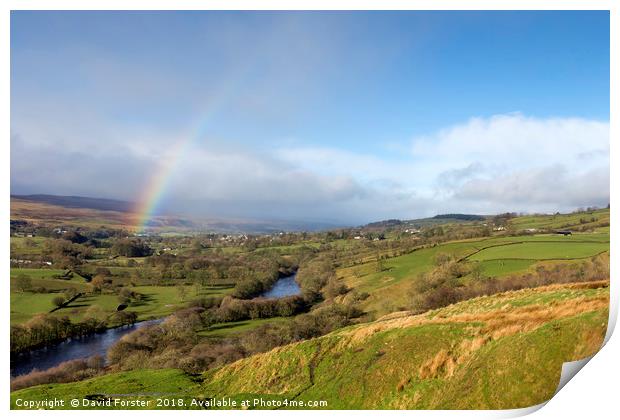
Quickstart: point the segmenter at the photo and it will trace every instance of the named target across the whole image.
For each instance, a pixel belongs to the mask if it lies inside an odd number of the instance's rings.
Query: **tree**
[[[111,271],[106,267],[97,267],[95,270],[95,275],[110,276],[112,275]]]
[[[179,285],[178,287],[177,285],[177,293],[181,301],[184,301],[187,295],[187,292],[184,286],[183,285]]]
[[[99,274],[94,277],[90,283],[93,287],[93,291],[98,292],[99,292],[106,287],[111,283],[111,281],[103,275]]]
[[[121,239],[116,242],[112,247],[112,251],[117,254],[128,257],[143,257],[147,256],[152,255],[153,251],[147,244],[140,240],[136,239],[131,239]]]
[[[133,296],[133,292],[128,288],[125,287],[120,290],[118,298],[119,303],[128,305],[130,303],[131,299]]]
[[[65,298],[61,296],[57,296],[52,299],[52,303],[57,307],[61,307],[65,302]]]
[[[77,294],[77,290],[74,288],[70,288],[66,290],[65,289],[64,296],[66,300],[68,300],[72,299]]]
[[[385,270],[385,266],[381,257],[378,257],[378,259],[376,263],[376,272],[381,272]]]
[[[480,282],[484,278],[483,274],[483,270],[481,264],[477,263],[472,267],[471,272],[472,277],[476,282]]]
[[[200,239],[195,239],[192,243],[191,245],[194,252],[199,253],[202,251],[203,247],[203,245]]]
[[[81,244],[87,242],[88,238],[75,231],[70,231],[64,233],[61,238],[65,240],[67,240],[73,243]]]
[[[99,321],[104,320],[105,320],[106,316],[107,316],[103,308],[102,308],[98,305],[91,305],[86,311],[86,318],[91,318]]]
[[[31,289],[32,287],[32,282],[31,278],[27,275],[23,274],[19,274],[16,279],[16,285],[17,289],[21,292],[24,292]]]

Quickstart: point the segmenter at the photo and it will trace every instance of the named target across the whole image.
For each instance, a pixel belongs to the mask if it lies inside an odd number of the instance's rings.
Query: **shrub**
[[[358,309],[350,305],[327,305],[312,312],[301,315],[286,323],[266,324],[226,339],[214,339],[202,342],[196,332],[209,326],[213,316],[220,308],[206,311],[202,308],[190,308],[179,311],[167,318],[162,324],[144,327],[126,335],[108,350],[108,359],[116,369],[157,368],[179,368],[191,373],[200,373],[208,369],[226,364],[255,353],[268,351],[275,347],[325,334],[335,329],[349,324],[352,318],[362,314]],[[296,305],[304,301],[297,296],[290,299],[256,300],[257,305],[264,305],[272,309],[282,305]],[[221,303],[228,308],[244,308],[254,302],[225,297]],[[260,306],[256,306],[257,310],[265,310]]]
[[[458,279],[445,275],[445,269],[439,268],[444,274],[439,276],[437,269],[419,277],[412,288],[411,293],[412,297],[411,304],[412,309],[421,312],[446,306],[450,304],[480,296],[494,294],[506,291],[542,286],[550,284],[569,283],[609,279],[609,257],[606,253],[580,263],[572,263],[558,264],[551,267],[538,266],[535,273],[529,273],[518,275],[512,275],[500,278],[486,278],[480,275],[480,280],[466,285],[460,284]]]
[[[75,297],[77,294],[78,293],[76,289],[74,288],[69,288],[64,291],[64,298],[67,300],[69,300]]]
[[[147,256],[152,255],[153,251],[147,244],[142,241],[138,239],[132,238],[126,239],[121,239],[115,242],[112,248],[112,252],[127,257],[143,257]]]
[[[27,275],[26,275],[22,273],[17,276],[16,281],[16,285],[17,289],[21,292],[29,291],[32,287],[32,282],[31,278]]]
[[[100,356],[94,356],[88,359],[81,359],[66,361],[55,367],[42,371],[34,370],[28,374],[19,376],[11,379],[11,391],[38,385],[52,383],[62,383],[78,381],[93,377],[103,372],[104,366],[104,359]]]
[[[60,307],[65,303],[65,298],[61,296],[57,296],[52,299],[53,306]]]
[[[137,319],[137,315],[135,312],[127,311],[118,311],[113,313],[110,319],[113,323],[121,325],[130,325],[135,323]]]

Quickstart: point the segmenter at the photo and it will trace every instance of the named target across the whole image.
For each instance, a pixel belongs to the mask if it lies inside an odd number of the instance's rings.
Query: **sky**
[[[11,20],[11,194],[40,193],[112,198],[141,202],[152,212],[202,216],[314,221],[355,224],[391,218],[416,218],[442,213],[556,212],[609,204],[609,13],[605,11],[435,12],[121,12],[12,11]]]

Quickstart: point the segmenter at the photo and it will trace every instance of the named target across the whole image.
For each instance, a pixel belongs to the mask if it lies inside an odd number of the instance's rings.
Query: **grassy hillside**
[[[206,374],[206,390],[218,396],[245,393],[285,394],[289,397],[309,400],[326,399],[332,408],[511,408],[536,404],[549,398],[557,386],[562,362],[582,358],[597,350],[606,330],[608,293],[606,288],[591,288],[602,284],[592,284],[588,286],[557,286],[509,293],[476,299],[422,315],[394,314],[375,322],[342,330],[321,338],[275,350],[267,354],[254,357]]]
[[[484,275],[497,277],[534,270],[541,262],[550,263],[568,260],[576,261],[609,251],[609,233],[576,233],[571,236],[548,234],[521,236],[499,236],[481,239],[449,242],[417,250],[411,253],[383,260],[381,268],[374,261],[338,270],[338,275],[348,287],[353,288],[358,292],[368,293],[369,297],[363,303],[364,310],[383,315],[406,306],[408,298],[408,291],[418,275],[431,269],[438,254],[449,254],[479,264]]]
[[[589,211],[577,212],[566,214],[542,215],[531,215],[523,216],[511,219],[509,223],[511,227],[517,230],[534,229],[567,229],[586,230],[595,229],[599,231],[609,231],[610,213],[609,208]]]
[[[146,370],[112,374],[77,383],[44,385],[13,392],[11,396],[13,409],[17,399],[82,398],[99,399],[108,394],[140,394],[142,400],[154,402],[162,394],[183,400],[186,405],[194,398],[200,399],[229,397],[237,401],[248,399],[307,401],[325,400],[328,408],[445,409],[469,408],[492,409],[525,407],[545,401],[551,397],[558,383],[562,363],[591,355],[600,348],[607,326],[609,293],[607,281],[576,284],[546,286],[473,299],[419,315],[403,312],[391,314],[374,322],[348,327],[318,338],[288,345],[207,372],[201,377],[188,376],[177,370],[150,371]]]

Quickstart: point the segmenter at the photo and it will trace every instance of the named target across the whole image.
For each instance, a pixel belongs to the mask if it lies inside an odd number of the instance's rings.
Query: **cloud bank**
[[[229,216],[356,223],[389,218],[412,218],[446,212],[483,213],[487,214],[505,211],[564,211],[591,205],[606,206],[609,201],[609,123],[576,118],[535,118],[515,113],[470,120],[403,143],[404,152],[397,155],[360,153],[335,146],[328,148],[301,143],[267,150],[222,140],[206,139],[195,143],[179,158],[163,196],[162,208],[167,211],[224,217]],[[131,200],[139,195],[167,157],[166,146],[182,139],[186,133],[149,132],[108,129],[94,134],[88,120],[80,119],[69,129],[55,124],[26,124],[26,119],[14,124],[11,139],[11,180],[13,193],[47,193],[98,196]]]

